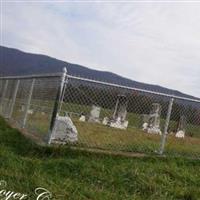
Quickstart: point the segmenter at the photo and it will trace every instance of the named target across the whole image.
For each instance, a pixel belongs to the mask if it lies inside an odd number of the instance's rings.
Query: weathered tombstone
[[[20,111],[24,112],[25,110],[25,105],[22,104],[20,110]]]
[[[51,138],[51,143],[61,143],[59,144],[73,143],[78,141],[78,132],[70,117],[68,116],[57,116],[56,118],[55,125]]]
[[[26,105],[22,104],[20,108],[21,113],[22,112],[25,112],[26,108]],[[33,109],[28,109],[27,112],[29,114],[33,114]]]
[[[144,122],[142,126],[142,130],[145,131],[149,130],[148,129],[148,123],[146,122]]]
[[[144,114],[140,117],[142,117],[142,129],[143,131],[147,131],[148,129],[149,118],[149,114]]]
[[[101,121],[99,120],[101,108],[99,106],[93,105],[92,107],[88,121],[91,122],[98,123]]]
[[[127,103],[128,105],[127,97],[124,95],[118,95],[117,100],[115,107],[115,109],[113,115],[113,119],[118,119],[119,117],[121,121],[125,121],[126,120],[127,110]]]
[[[110,121],[109,126],[114,128],[123,129],[127,129],[128,125],[128,121],[127,120],[123,121],[122,122],[120,118],[118,118],[118,119],[114,121],[112,120]]]
[[[109,118],[108,117],[104,117],[102,123],[104,125],[108,125],[109,123]]]
[[[149,118],[148,127],[147,131],[148,133],[157,134],[161,134],[160,125],[160,121],[161,109],[161,105],[157,103],[153,103],[152,106],[152,110],[150,111]]]
[[[27,113],[32,115],[33,113],[33,109],[28,109]]]
[[[79,121],[84,122],[86,121],[86,117],[84,113],[81,113],[79,120]]]
[[[112,119],[109,124],[110,124],[110,128],[111,127],[122,129],[127,129],[128,125],[128,121],[126,119],[127,113],[127,109],[128,101],[126,96],[124,95],[118,95],[117,100],[115,107],[115,108]]]
[[[184,115],[181,115],[178,123],[177,131],[175,137],[180,138],[184,138],[185,136],[185,131],[186,123],[186,119]]]

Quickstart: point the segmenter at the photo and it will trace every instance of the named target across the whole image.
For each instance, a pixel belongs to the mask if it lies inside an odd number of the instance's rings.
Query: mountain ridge
[[[31,53],[24,52],[20,50],[8,47],[0,46],[0,53],[1,57],[0,68],[0,75],[3,76],[24,75],[37,74],[52,73],[61,72],[64,67],[66,67],[69,75],[78,76],[85,78],[92,79],[99,81],[102,81],[111,83],[118,84],[125,86],[148,90],[156,92],[164,93],[170,95],[174,95],[186,98],[194,98],[199,100],[199,98],[183,93],[179,91],[160,86],[159,85],[149,84],[132,80],[119,75],[112,72],[95,70],[78,64],[75,64],[60,60],[46,55]]]

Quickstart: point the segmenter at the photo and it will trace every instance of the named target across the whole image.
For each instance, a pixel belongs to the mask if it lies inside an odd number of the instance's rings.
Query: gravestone
[[[102,123],[104,125],[108,125],[110,120],[109,119],[108,117],[104,117]]]
[[[146,122],[144,122],[142,126],[142,130],[145,131],[149,130],[148,129],[148,123]]]
[[[22,104],[20,108],[21,113],[22,112],[25,112],[26,110],[26,105]],[[29,114],[33,114],[34,113],[33,109],[28,109],[27,112]]]
[[[141,116],[142,120],[141,118],[142,122],[142,129],[143,131],[147,131],[148,129],[149,118],[149,114],[144,114]]]
[[[86,117],[84,113],[81,113],[79,120],[79,121],[84,122],[86,121]]]
[[[22,104],[20,108],[20,111],[24,112],[25,110],[25,105]]]
[[[70,143],[74,143],[78,141],[78,132],[70,117],[68,116],[57,116],[56,119],[55,124],[51,138],[51,143],[56,143],[63,144]]]
[[[100,118],[99,120],[101,108],[99,106],[93,105],[91,111],[90,110],[90,115],[88,121],[88,122],[99,123],[100,123]]]
[[[110,121],[109,126],[112,127],[122,129],[127,129],[128,125],[128,121],[126,119],[127,113],[127,109],[128,101],[126,96],[124,95],[118,95],[117,97],[117,101],[116,103],[114,112],[111,120]]]
[[[33,109],[28,109],[27,113],[31,115],[33,114]]]
[[[177,131],[175,137],[180,138],[184,138],[185,136],[185,131],[186,123],[186,119],[184,115],[181,115],[178,123]]]
[[[148,125],[147,132],[153,134],[160,134],[161,136],[162,131],[161,133],[160,126],[160,121],[161,109],[161,105],[157,103],[153,103],[152,106],[152,108],[149,115]]]

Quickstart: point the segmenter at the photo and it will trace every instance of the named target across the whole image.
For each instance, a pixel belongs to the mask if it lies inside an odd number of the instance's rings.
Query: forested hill
[[[11,48],[0,46],[0,53],[1,57],[0,62],[0,76],[17,75],[37,74],[46,73],[61,72],[63,67],[67,67],[68,74],[80,76],[85,78],[89,78],[102,81],[119,84],[126,86],[134,87],[168,94],[171,94],[188,98],[193,98],[192,96],[185,94],[175,90],[162,87],[158,85],[153,85],[135,81],[128,79],[116,74],[110,72],[94,70],[90,68],[83,66],[66,62],[61,60],[44,55],[35,54],[23,52],[19,50]]]

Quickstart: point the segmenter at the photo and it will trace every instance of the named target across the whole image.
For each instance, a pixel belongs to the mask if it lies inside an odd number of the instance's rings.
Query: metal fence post
[[[28,98],[27,101],[25,108],[25,112],[22,124],[22,128],[25,128],[26,123],[28,114],[28,111],[30,107],[31,100],[34,87],[35,81],[35,79],[32,79],[31,86],[29,92]]]
[[[167,138],[169,124],[172,110],[174,99],[175,98],[171,98],[169,103],[167,115],[165,123],[164,131],[161,138],[161,142],[159,154],[160,154],[162,155],[164,151],[166,140],[166,136]]]
[[[3,113],[3,103],[4,99],[6,96],[7,89],[8,85],[8,80],[6,80],[2,93],[1,99],[0,102],[0,113],[4,114]]]
[[[17,80],[17,82],[14,88],[14,92],[12,98],[11,106],[10,111],[8,116],[9,120],[12,116],[13,111],[15,104],[16,99],[19,86],[20,80]]]
[[[57,92],[56,98],[53,109],[50,125],[50,129],[48,137],[48,144],[51,144],[51,138],[55,123],[57,115],[60,112],[61,108],[61,103],[62,103],[65,91],[66,82],[67,74],[67,69],[65,68],[63,68],[63,73],[62,73],[60,85]]]

